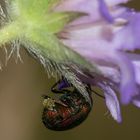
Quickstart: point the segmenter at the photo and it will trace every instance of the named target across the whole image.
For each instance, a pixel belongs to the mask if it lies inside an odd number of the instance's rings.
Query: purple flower
[[[121,103],[125,104],[132,103],[140,108],[140,97],[139,93],[140,91],[139,87],[140,81],[140,55],[136,54],[135,50],[140,48],[140,27],[139,29],[140,21],[140,13],[135,12],[135,11],[118,5],[122,3],[128,2],[128,0],[67,0],[62,3],[56,7],[55,11],[72,11],[83,12],[87,14],[87,15],[80,18],[67,25],[63,31],[59,33],[59,37],[63,43],[73,50],[77,52],[87,60],[94,65],[96,64],[97,67],[101,73],[101,75],[97,75],[91,72],[84,76],[77,72],[75,72],[80,78],[83,82],[100,87],[103,91],[106,99],[106,104],[111,113],[115,120],[121,123],[121,115],[119,102],[116,93],[118,92],[120,93]]]

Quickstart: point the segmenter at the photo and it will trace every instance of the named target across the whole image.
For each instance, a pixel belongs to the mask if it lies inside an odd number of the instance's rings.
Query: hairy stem
[[[0,44],[1,48],[3,44],[4,45],[6,43],[8,43],[15,39],[17,39],[20,33],[21,33],[20,29],[18,25],[18,23],[14,22],[12,23],[7,25],[0,30],[0,34],[1,32],[0,37]]]

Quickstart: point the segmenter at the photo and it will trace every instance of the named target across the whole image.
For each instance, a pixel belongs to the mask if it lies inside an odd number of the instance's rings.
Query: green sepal
[[[87,15],[85,13],[75,12],[58,12],[56,13],[48,14],[45,19],[47,21],[46,24],[46,28],[48,32],[53,33],[57,33],[61,31],[65,26],[66,25],[74,20],[79,18],[79,17]]]
[[[14,4],[16,3],[19,11],[20,13],[28,15],[28,14],[32,16],[33,15],[44,15],[51,10],[52,10],[53,7],[62,2],[60,1],[62,0],[13,0]]]

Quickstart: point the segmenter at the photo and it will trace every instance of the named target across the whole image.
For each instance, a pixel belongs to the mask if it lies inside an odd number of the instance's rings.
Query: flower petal
[[[109,11],[107,5],[104,0],[99,0],[99,9],[101,14],[109,23],[113,23],[114,21],[114,20]]]
[[[136,80],[137,84],[139,84],[140,86],[140,61],[134,61],[132,62],[134,66]]]
[[[117,84],[119,84],[121,79],[121,75],[119,70],[112,67],[106,66],[100,66],[99,64],[98,68],[102,73],[105,77],[107,77]]]
[[[106,5],[112,6],[123,3],[126,3],[131,0],[106,0],[104,1],[108,4]]]
[[[53,10],[60,11],[70,11],[83,12],[88,14],[88,16],[86,16],[75,22],[74,23],[74,24],[78,24],[85,23],[93,22],[99,18],[100,16],[100,14],[98,10],[98,1],[96,0],[87,0],[89,1],[83,0],[67,0],[63,2],[59,5]]]
[[[132,103],[136,106],[140,108],[140,94],[138,95],[137,95],[133,98]]]
[[[133,66],[135,75],[135,79],[137,84],[140,85],[140,54],[130,53],[126,53],[126,55],[130,60]]]
[[[140,13],[135,13],[131,11],[132,12],[124,13],[127,15],[123,16],[125,17],[123,18],[127,20],[127,24],[117,32],[115,37],[115,41],[118,42],[118,45],[114,47],[118,48],[116,49],[125,50],[131,50],[131,51],[136,49],[140,49],[140,27],[139,29],[140,21]]]
[[[116,59],[119,66],[120,66],[121,74],[121,83],[120,90],[122,94],[121,95],[121,99],[122,103],[127,104],[131,101],[132,97],[137,94],[137,91],[136,82],[134,68],[131,62],[125,55],[126,54],[118,52],[117,55],[117,59]]]
[[[134,101],[133,99],[133,104],[136,106],[140,108],[140,100],[135,99]]]
[[[116,121],[120,123],[122,121],[120,107],[119,102],[116,95],[115,91],[111,88],[112,87],[104,83],[99,83],[99,87],[101,87],[103,89],[105,97],[106,104],[112,116]]]

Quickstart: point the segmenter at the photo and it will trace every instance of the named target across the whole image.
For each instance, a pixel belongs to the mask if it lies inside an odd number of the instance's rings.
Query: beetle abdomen
[[[70,129],[75,127],[82,123],[87,117],[89,113],[90,112],[92,107],[91,106],[78,91],[75,90],[74,92],[65,94],[63,95],[59,98],[59,102],[55,100],[52,101],[54,101],[53,108],[45,107],[43,112],[42,119],[43,122],[46,127],[52,130],[61,131]],[[52,99],[51,99],[47,96],[51,101]]]

